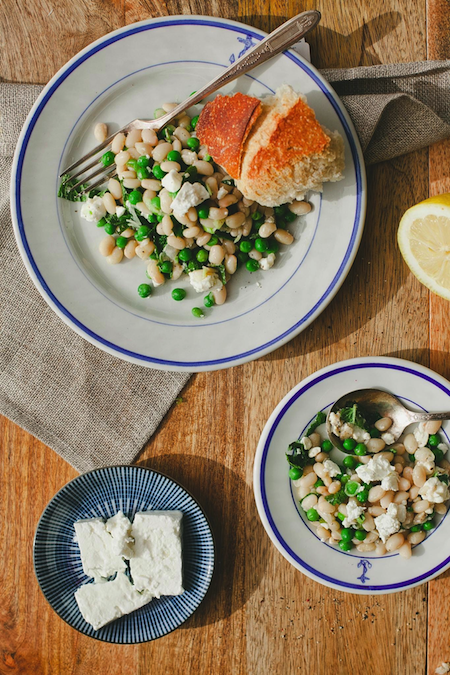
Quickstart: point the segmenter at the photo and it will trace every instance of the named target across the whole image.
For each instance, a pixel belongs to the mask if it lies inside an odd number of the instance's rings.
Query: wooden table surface
[[[0,674],[14,675],[116,675],[149,673],[275,675],[332,673],[336,675],[431,675],[442,661],[450,661],[450,573],[445,573],[427,585],[393,595],[359,596],[333,591],[308,579],[292,567],[271,544],[258,518],[252,492],[252,465],[258,438],[272,409],[295,384],[319,368],[346,358],[371,355],[399,356],[423,364],[450,379],[448,303],[431,294],[415,280],[403,262],[396,243],[398,220],[406,208],[430,195],[449,190],[450,142],[441,144],[368,169],[368,207],[365,231],[359,253],[345,283],[326,312],[299,336],[273,354],[237,368],[193,376],[183,394],[184,403],[174,406],[137,461],[177,478],[200,499],[210,517],[217,539],[217,568],[209,594],[196,613],[180,629],[156,642],[137,646],[113,646],[89,639],[67,626],[50,608],[39,589],[32,567],[32,541],[39,515],[58,489],[77,473],[53,451],[4,418],[0,420],[1,525],[0,530]],[[450,57],[450,0],[325,0],[298,2],[284,0],[165,0],[4,0],[0,5],[1,48],[0,77],[3,81],[45,83],[74,54],[104,33],[139,20],[171,14],[208,14],[236,19],[269,31],[301,10],[317,7],[322,13],[322,23],[310,37],[313,63],[319,67],[341,67]]]

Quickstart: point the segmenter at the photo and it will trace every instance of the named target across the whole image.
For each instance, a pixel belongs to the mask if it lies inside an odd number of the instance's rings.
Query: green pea
[[[441,440],[438,434],[431,434],[428,439],[428,444],[431,448],[432,447],[438,446],[441,441]]]
[[[137,159],[133,158],[132,158],[127,161],[127,166],[130,170],[137,171],[137,170],[139,167]]]
[[[349,481],[345,486],[344,490],[346,495],[348,496],[352,496],[356,494],[360,486],[358,482],[354,481]]]
[[[264,215],[260,212],[259,211],[255,211],[252,215],[251,218],[256,221],[258,220],[262,220],[264,219]]]
[[[408,459],[409,457],[410,462],[415,462],[415,458],[414,454],[408,454]]]
[[[171,141],[172,140],[172,136],[175,130],[175,128],[174,126],[169,124],[169,125],[166,126],[163,131],[163,136],[167,141]]]
[[[120,236],[116,238],[116,246],[122,249],[125,248],[126,244],[128,243],[128,239],[125,237]]]
[[[274,253],[276,254],[279,250],[279,246],[278,242],[274,239],[270,238],[268,241],[268,247],[266,251],[267,254]]]
[[[241,252],[249,253],[252,250],[253,246],[251,242],[249,241],[244,241],[241,241],[239,247]]]
[[[98,228],[105,227],[107,223],[107,222],[103,217],[101,220],[97,222],[97,226]]]
[[[179,163],[181,162],[181,156],[180,152],[176,151],[177,150],[173,150],[168,153],[167,158],[168,161],[173,161]]]
[[[207,245],[211,247],[218,244],[219,242],[219,240],[217,236],[213,235],[210,240],[209,240]]]
[[[350,477],[347,475],[345,474],[341,476],[340,481],[343,486],[350,480]]]
[[[354,532],[352,528],[343,528],[341,531],[341,535],[342,541],[347,542],[352,540],[354,536]]]
[[[377,428],[373,427],[374,428],[370,429],[370,434],[371,438],[379,438],[381,437],[381,433]]]
[[[197,115],[198,116],[194,116],[191,120],[191,125],[194,130],[195,130],[196,127],[198,122],[199,116]]]
[[[196,256],[196,259],[201,263],[207,262],[209,255],[207,251],[203,249],[201,249],[197,252]]]
[[[186,296],[186,291],[181,288],[177,288],[172,290],[172,298],[176,301],[182,301]]]
[[[146,225],[141,225],[138,229],[135,236],[136,240],[137,239],[139,235],[140,240],[141,240],[145,238],[149,235],[150,231],[150,228]]]
[[[251,259],[246,262],[246,267],[249,272],[256,272],[259,268],[259,262],[255,260]]]
[[[197,212],[200,219],[207,219],[209,216],[209,207],[207,206],[203,206],[199,208]]]
[[[438,448],[436,447],[432,447],[431,449],[434,454],[436,463],[437,462],[440,462],[444,457],[444,452]]]
[[[150,296],[152,292],[152,287],[148,284],[144,283],[139,285],[137,290],[140,297],[145,298]]]
[[[171,261],[165,261],[160,264],[160,271],[164,274],[169,274],[171,273],[173,269],[173,265]]]
[[[290,211],[287,211],[284,217],[287,222],[289,223],[294,221],[297,217],[298,216],[294,213]]]
[[[204,314],[202,309],[198,307],[194,307],[193,309],[192,307],[192,313],[194,317],[199,318],[204,318],[205,315]]]
[[[191,137],[186,140],[187,147],[188,146],[191,150],[195,151],[199,148],[200,144],[200,143],[198,139],[199,138]]]
[[[429,521],[425,521],[427,522],[423,523],[423,530],[425,531],[429,531],[435,528],[435,523],[431,520]]]
[[[107,222],[105,226],[105,232],[110,235],[112,235],[114,234],[116,230],[116,226],[111,223]]]
[[[254,246],[256,250],[262,253],[266,252],[269,246],[269,245],[266,239],[258,238],[254,241]]]
[[[134,205],[142,201],[142,193],[138,190],[133,190],[128,196],[128,201],[132,204]]]
[[[352,438],[346,438],[343,442],[343,444],[342,444],[345,449],[350,451],[354,450],[357,444],[355,440]]]
[[[102,164],[106,167],[111,165],[114,161],[115,157],[115,154],[111,151],[106,151],[102,156],[100,160]]]
[[[364,541],[367,535],[367,532],[364,530],[357,530],[355,533],[355,538],[360,541]]]
[[[336,518],[337,518],[341,521],[343,521],[345,519],[345,515],[339,512],[336,513]]]
[[[149,170],[145,167],[138,167],[136,172],[137,174],[137,178],[140,180],[144,180],[149,178],[150,174]]]
[[[162,108],[156,108],[154,112],[154,119],[156,119],[163,116],[165,113],[164,109]]]
[[[367,453],[367,448],[365,444],[363,443],[359,443],[355,446],[354,450],[354,454],[358,456],[365,456]]]
[[[361,503],[363,503],[367,501],[368,500],[369,492],[366,490],[362,490],[356,494],[356,499]]]
[[[289,471],[289,475],[290,479],[295,480],[299,479],[302,475],[302,473],[303,473],[301,469],[296,467],[291,467]]]
[[[161,180],[166,174],[160,167],[160,165],[156,164],[152,167],[152,172],[155,178],[159,180]]]
[[[422,530],[422,525],[418,524],[417,525],[413,525],[410,529],[411,532],[418,532]]]
[[[352,547],[352,543],[350,542],[346,542],[342,540],[338,543],[340,549],[344,551],[350,551]]]
[[[208,308],[214,306],[215,302],[215,301],[214,297],[212,293],[209,293],[209,294],[205,296],[203,301],[205,306]]]
[[[137,162],[138,166],[142,168],[146,168],[148,167],[150,163],[150,159],[145,155],[141,155],[137,160]]]
[[[321,447],[322,450],[327,453],[331,452],[332,448],[333,450],[333,445],[330,440],[327,439],[322,442]]]
[[[208,154],[205,154],[203,158],[203,160],[208,162],[212,160],[212,156]]]
[[[314,487],[317,488],[323,486],[324,484],[323,480],[319,478],[314,484]]]
[[[320,518],[320,517],[316,509],[312,508],[311,508],[307,510],[306,515],[308,520],[312,522],[318,521]]]
[[[178,254],[178,258],[183,262],[187,262],[191,259],[193,254],[191,250],[187,248],[180,250]]]
[[[346,456],[345,458],[344,456],[343,462],[344,466],[350,469],[354,469],[356,465],[357,461],[354,457],[350,456]]]
[[[247,253],[246,253],[242,251],[238,251],[237,254],[238,261],[241,263],[246,263],[249,258]]]

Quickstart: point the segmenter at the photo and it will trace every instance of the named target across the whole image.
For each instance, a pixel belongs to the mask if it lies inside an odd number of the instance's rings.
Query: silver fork
[[[251,49],[219,75],[178,105],[171,111],[154,120],[145,120],[137,119],[131,122],[110,136],[91,151],[65,169],[60,175],[71,174],[73,170],[79,167],[92,158],[95,159],[72,176],[70,180],[77,179],[99,163],[100,159],[97,155],[107,147],[118,133],[126,133],[134,129],[151,129],[158,131],[162,129],[186,109],[194,105],[226,84],[275,56],[296,43],[319,23],[322,14],[317,10],[310,10],[299,14],[284,23]],[[116,165],[112,164],[106,167],[102,166],[95,171],[81,179],[69,189],[75,189],[87,183],[98,176],[102,176],[95,183],[87,186],[82,192],[87,192],[104,183],[106,179],[117,174]]]

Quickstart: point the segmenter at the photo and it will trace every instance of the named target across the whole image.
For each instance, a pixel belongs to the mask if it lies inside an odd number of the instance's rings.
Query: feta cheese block
[[[131,521],[124,515],[122,511],[120,511],[114,516],[108,519],[106,523],[106,529],[112,537],[112,548],[115,554],[127,558],[132,557],[133,553],[133,547],[132,549],[133,539],[131,536]]]
[[[131,522],[120,512],[106,522],[100,518],[83,519],[74,523],[77,541],[80,549],[81,560],[84,573],[96,580],[101,580],[111,576],[117,572],[127,568],[122,556],[121,552],[127,544],[125,540],[129,535],[129,526],[126,535],[124,527],[120,522],[123,517],[131,527]],[[112,531],[107,531],[109,526]]]
[[[388,506],[387,512],[375,518],[375,526],[384,544],[390,536],[400,530],[401,524],[406,519],[406,507],[403,505],[399,505],[392,503]]]
[[[182,511],[157,511],[137,512],[134,519],[131,533],[135,541],[134,548],[134,556],[129,560],[131,574],[135,587],[139,590],[145,590],[158,598],[162,595],[178,595],[184,592],[182,584],[182,546],[181,537]]]
[[[420,489],[419,492],[423,499],[428,501],[433,504],[438,504],[447,501],[450,497],[450,493],[448,487],[444,482],[440,481],[438,477],[433,477],[428,479]]]
[[[391,464],[386,458],[379,456],[374,456],[367,464],[363,464],[356,468],[356,472],[363,482],[368,483],[375,481],[381,481],[382,489],[391,490],[398,490],[398,476]]]
[[[196,206],[208,199],[210,195],[202,183],[193,183],[186,182],[182,186],[177,195],[173,201],[171,206],[175,217],[182,216],[193,206]]]
[[[75,593],[75,598],[83,618],[97,630],[110,622],[143,606],[154,598],[148,591],[139,592],[123,572],[118,572],[114,580],[103,583],[88,583],[81,586]]]
[[[343,527],[348,528],[357,525],[357,519],[365,512],[365,507],[361,506],[354,498],[350,498],[346,506],[347,510],[347,514],[343,522]]]

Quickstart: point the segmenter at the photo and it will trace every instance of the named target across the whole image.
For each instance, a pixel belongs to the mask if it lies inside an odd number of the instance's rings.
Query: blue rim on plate
[[[149,366],[172,369],[187,370],[213,369],[235,365],[266,354],[285,343],[309,325],[329,303],[342,285],[356,254],[361,238],[365,212],[365,173],[362,155],[356,135],[349,117],[333,90],[316,69],[292,51],[284,52],[285,56],[303,70],[319,88],[329,102],[343,127],[351,152],[354,165],[356,185],[356,206],[352,232],[345,255],[333,279],[314,306],[309,308],[304,316],[296,317],[292,325],[278,336],[247,351],[223,358],[195,361],[157,358],[129,350],[102,337],[81,322],[58,299],[50,289],[30,250],[22,217],[21,198],[21,185],[23,166],[29,140],[40,115],[62,82],[75,70],[89,58],[112,43],[142,32],[165,26],[188,25],[211,26],[245,35],[260,41],[266,34],[243,24],[232,21],[198,16],[188,17],[179,16],[168,19],[155,19],[142,22],[117,30],[98,40],[82,51],[64,66],[47,85],[34,106],[23,128],[14,160],[11,200],[13,217],[21,250],[33,279],[43,296],[50,305],[74,330],[94,344],[113,354]]]
[[[350,373],[365,369],[379,369],[409,374],[431,384],[450,398],[450,385],[446,380],[429,369],[405,360],[388,357],[366,357],[346,361],[324,368],[307,378],[289,392],[273,412],[261,436],[254,464],[254,489],[258,510],[264,526],[271,539],[283,556],[308,576],[335,589],[359,593],[389,593],[416,586],[435,577],[445,571],[450,565],[450,556],[445,557],[439,564],[432,567],[422,574],[397,583],[385,583],[374,585],[369,584],[363,579],[362,583],[349,583],[330,574],[325,574],[308,563],[304,556],[293,550],[280,531],[280,524],[272,511],[267,489],[267,464],[269,451],[275,434],[285,415],[298,400],[315,386],[343,373]],[[383,556],[375,560],[384,560],[390,556]],[[333,553],[343,553],[337,549],[333,549]],[[283,452],[280,454],[280,461],[284,460]],[[359,556],[350,556],[357,559]]]
[[[65,485],[48,504],[41,517],[35,534],[33,556],[37,580],[47,600],[60,617],[79,632],[102,641],[119,644],[135,644],[154,640],[175,630],[193,614],[205,596],[213,575],[215,553],[212,532],[206,516],[192,495],[174,480],[157,471],[139,466],[114,466],[91,471],[77,477]],[[83,573],[78,545],[74,540],[74,522],[79,519],[93,517],[110,517],[120,509],[131,519],[138,510],[179,510],[183,512],[183,583],[185,590],[181,596],[164,596],[96,631],[81,616],[74,596],[77,587],[91,580]]]

